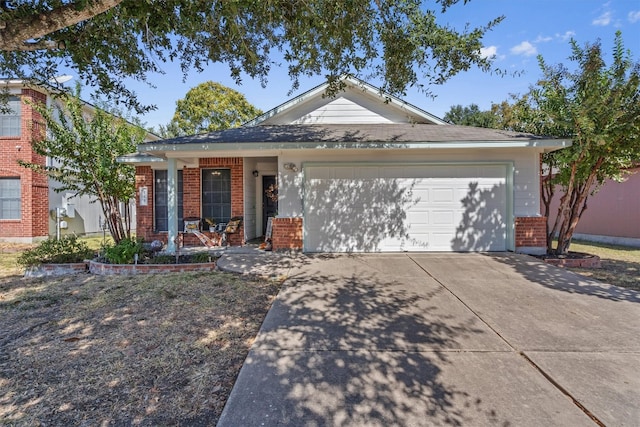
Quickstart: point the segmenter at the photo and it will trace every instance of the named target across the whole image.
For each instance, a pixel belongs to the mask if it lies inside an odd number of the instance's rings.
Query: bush
[[[186,262],[189,263],[207,263],[212,261],[215,257],[213,257],[207,252],[200,252],[198,253],[192,254],[191,256],[187,258]]]
[[[17,262],[21,265],[27,267],[43,264],[66,263],[73,263],[82,262],[86,259],[93,258],[94,253],[87,245],[84,241],[80,241],[75,235],[63,236],[60,240],[50,238],[40,243],[37,247],[24,251],[18,258]]]
[[[218,258],[215,256],[213,256],[207,252],[199,252],[192,254],[183,254],[178,257],[177,263],[181,264],[196,263],[207,263]],[[176,255],[158,254],[153,257],[144,261],[149,264],[176,264]]]
[[[161,255],[155,255],[152,259],[148,260],[148,263],[153,264],[175,264],[176,262],[176,257],[173,255],[169,255],[163,254]]]
[[[107,245],[103,246],[104,257],[107,262],[113,264],[133,264],[135,254],[138,254],[140,258],[144,252],[143,241],[142,239],[125,238],[115,245]]]

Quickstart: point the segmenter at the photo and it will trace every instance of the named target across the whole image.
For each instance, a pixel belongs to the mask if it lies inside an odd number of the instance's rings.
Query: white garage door
[[[408,251],[502,251],[506,249],[507,198],[506,193],[507,166],[502,164],[461,165],[342,165],[305,165],[304,222],[304,249],[308,252],[385,252]]]

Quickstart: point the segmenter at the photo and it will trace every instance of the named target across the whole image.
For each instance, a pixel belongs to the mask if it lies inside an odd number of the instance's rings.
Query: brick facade
[[[201,169],[217,168],[230,169],[231,175],[231,217],[244,216],[243,158],[201,158],[199,162],[199,168],[183,168],[183,217],[202,217],[201,202]],[[146,241],[159,240],[167,243],[167,232],[159,232],[153,229],[154,222],[153,217],[153,172],[150,166],[136,166],[136,189],[137,235]],[[229,244],[235,246],[242,245],[244,241],[244,230],[243,225],[236,233],[228,235]],[[183,243],[187,246],[198,246],[202,243],[193,235],[185,234]],[[148,193],[148,206],[140,206],[140,190],[141,186],[146,186]],[[178,224],[179,230],[181,232],[183,224]]]
[[[515,220],[515,242],[516,252],[524,252],[537,254],[546,252],[546,217],[517,217]]]
[[[23,101],[28,100],[32,102],[46,103],[46,95],[33,89],[23,88],[20,95],[23,100],[21,107],[21,135],[17,137],[0,137],[0,177],[13,178],[20,178],[21,190],[21,218],[0,220],[0,240],[27,242],[43,239],[48,237],[49,223],[48,180],[46,176],[20,166],[18,160],[26,161],[45,166],[45,157],[37,154],[32,150],[31,141],[44,135],[44,124],[41,115],[34,110],[32,106]]]
[[[299,217],[295,218],[274,218],[272,225],[272,244],[273,250],[303,250],[303,219]]]

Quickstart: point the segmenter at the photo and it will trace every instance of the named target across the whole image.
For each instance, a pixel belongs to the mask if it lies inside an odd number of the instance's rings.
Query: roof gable
[[[326,97],[325,92],[329,83],[323,84],[288,101],[245,124],[244,126],[304,124],[437,124],[443,125],[447,123],[437,117],[415,106],[390,95],[383,93],[377,88],[352,77],[343,78],[346,85],[343,92],[337,94],[333,97]]]

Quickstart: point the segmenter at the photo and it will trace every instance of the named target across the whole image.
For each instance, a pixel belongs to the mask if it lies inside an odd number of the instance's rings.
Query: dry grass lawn
[[[128,277],[106,277],[82,275],[59,278],[27,279],[15,274],[19,271],[8,259],[12,256],[5,245],[2,249],[0,277],[0,425],[215,425],[250,346],[279,288],[279,283],[220,273],[171,274]]]
[[[583,252],[599,256],[601,259],[602,269],[570,269],[579,274],[596,279],[602,282],[626,288],[640,291],[640,248],[635,248],[579,241],[573,241],[569,250],[577,252]]]

